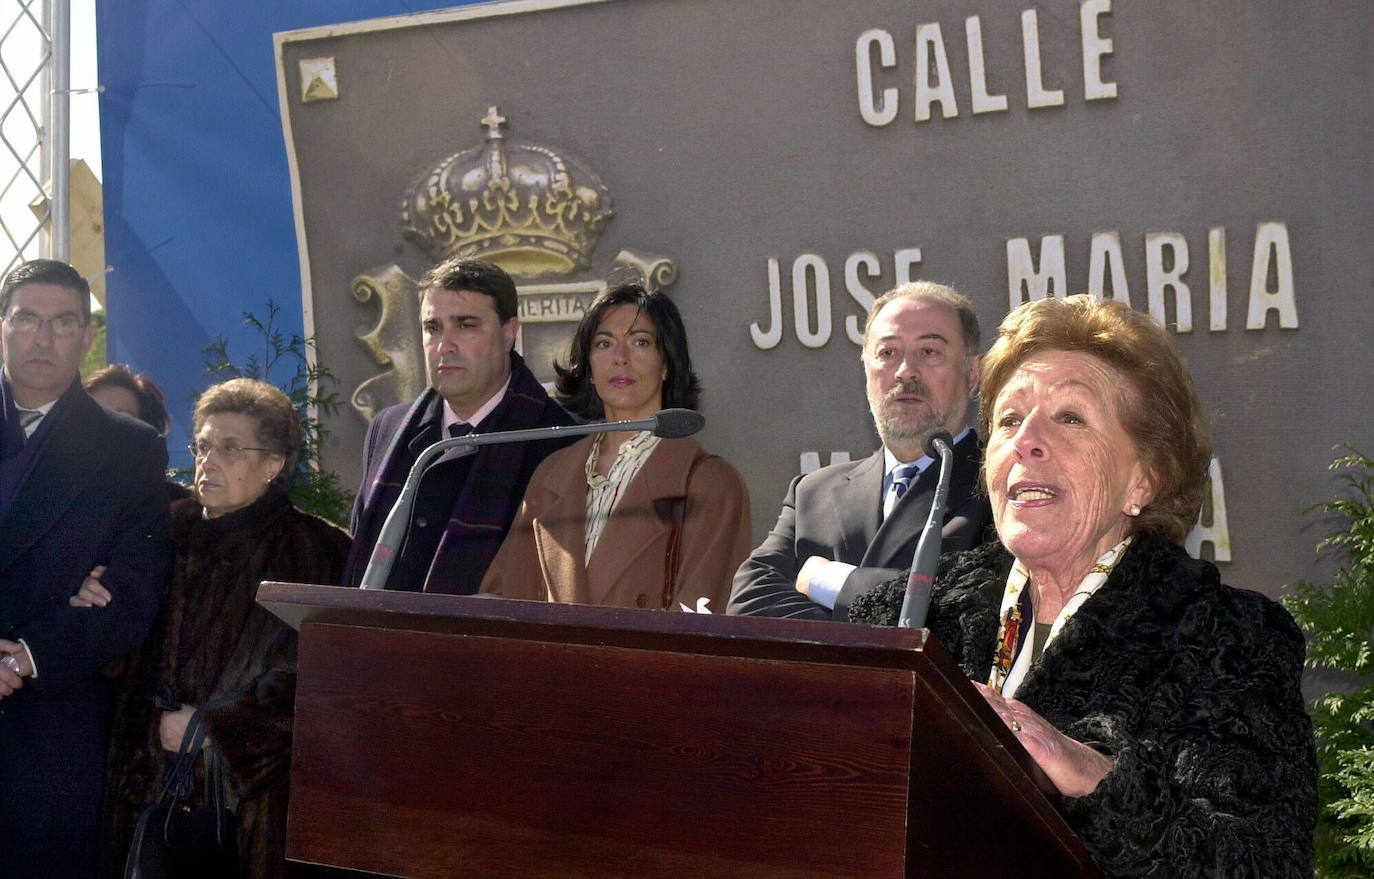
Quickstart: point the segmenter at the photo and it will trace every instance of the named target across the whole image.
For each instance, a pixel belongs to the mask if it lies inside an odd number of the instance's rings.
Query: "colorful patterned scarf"
[[[1001,618],[992,667],[987,685],[1007,698],[1013,697],[1033,660],[1028,654],[1022,658],[1022,644],[1034,621],[1034,613],[1026,593],[1030,572],[1016,559],[1008,576],[1002,603]],[[1132,541],[1128,536],[1099,557],[1057,617],[1044,646],[1046,650],[1067,621],[1106,580]]]

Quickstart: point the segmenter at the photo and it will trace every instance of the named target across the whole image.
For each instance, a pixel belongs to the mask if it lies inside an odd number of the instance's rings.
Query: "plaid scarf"
[[[547,455],[578,439],[573,437],[531,442],[516,442],[478,447],[469,472],[453,504],[452,510],[423,586],[423,591],[451,594],[474,594],[512,523],[532,473]],[[412,465],[427,442],[415,447],[416,436],[430,428],[432,442],[438,440],[442,401],[431,387],[411,405],[399,430],[393,436],[363,505],[349,559],[346,583],[359,583],[384,519],[394,505]],[[511,352],[511,380],[504,398],[481,425],[483,433],[573,424],[573,417],[552,401],[517,353]]]

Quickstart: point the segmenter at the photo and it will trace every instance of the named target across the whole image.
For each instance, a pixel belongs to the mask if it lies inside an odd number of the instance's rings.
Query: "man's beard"
[[[932,433],[943,428],[949,414],[935,409],[929,387],[918,379],[896,382],[878,401],[870,400],[870,409],[877,431],[886,447],[924,447],[926,441]],[[924,402],[920,411],[914,412],[907,410],[907,404],[898,404],[894,398],[900,395],[915,395],[921,397]]]

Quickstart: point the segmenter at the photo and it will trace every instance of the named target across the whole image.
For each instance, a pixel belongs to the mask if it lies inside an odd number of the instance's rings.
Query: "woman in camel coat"
[[[748,492],[739,474],[721,458],[708,454],[692,439],[659,439],[647,431],[621,431],[591,436],[548,457],[534,474],[511,531],[483,581],[482,591],[510,598],[627,607],[723,612],[734,573],[749,551],[750,530]],[[567,367],[557,366],[560,403],[582,417],[614,421],[644,418],[665,407],[697,408],[700,385],[691,367],[685,331],[675,305],[661,292],[647,293],[639,284],[611,287],[593,303],[575,333]]]

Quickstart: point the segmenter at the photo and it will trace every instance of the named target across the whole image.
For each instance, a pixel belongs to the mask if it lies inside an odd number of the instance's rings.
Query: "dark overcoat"
[[[1300,690],[1305,643],[1300,630],[1283,607],[1260,594],[1223,585],[1213,564],[1191,558],[1180,546],[1143,534],[1137,536],[1105,583],[1077,610],[1029,670],[1015,696],[1071,738],[1109,750],[1116,764],[1090,796],[1065,799],[1067,818],[1101,868],[1115,876],[1311,877],[1317,804],[1314,736]],[[997,543],[944,558],[933,589],[928,628],[972,680],[987,682],[991,668],[1003,594],[1014,558]],[[905,584],[891,581],[851,605],[851,621],[892,625],[897,621]]]
[[[296,633],[254,601],[262,580],[330,584],[338,582],[350,541],[344,530],[294,508],[283,492],[273,489],[248,507],[213,519],[202,519],[202,507],[192,498],[172,506],[172,533],[175,557],[165,608],[147,644],[133,656],[120,682],[108,767],[106,876],[120,876],[137,814],[158,793],[170,753],[161,748],[158,728],[161,714],[153,700],[160,686],[173,702],[197,705],[207,723],[209,736],[224,759],[236,815],[245,876],[266,879],[285,875],[284,846],[295,687]],[[198,779],[203,777],[203,759],[198,764]],[[198,782],[195,803],[202,792]]]
[[[438,499],[435,515],[412,514],[405,541],[385,588],[451,594],[474,594],[511,525],[534,471],[549,454],[577,440],[575,436],[479,446],[469,461],[455,461],[450,451],[433,463],[418,486],[420,505]],[[364,478],[355,501],[352,520],[354,539],[343,584],[359,585],[384,523],[399,496],[411,466],[428,446],[442,439],[443,400],[432,387],[412,403],[395,405],[379,412],[368,429],[364,451]],[[551,399],[517,353],[510,352],[511,374],[505,396],[475,431],[485,433],[571,425],[575,419]],[[437,547],[422,560],[414,559],[410,542]],[[456,468],[464,474],[459,479],[448,478],[445,473]]]
[[[32,448],[41,449],[0,522],[0,638],[27,642],[39,669],[14,695],[0,700],[0,877],[92,877],[97,863],[102,780],[111,692],[99,669],[138,645],[152,624],[164,586],[168,560],[165,442],[149,426],[101,407],[74,381],[35,431]],[[67,602],[94,566],[105,565],[104,583],[117,600],[104,608],[74,608]]]

